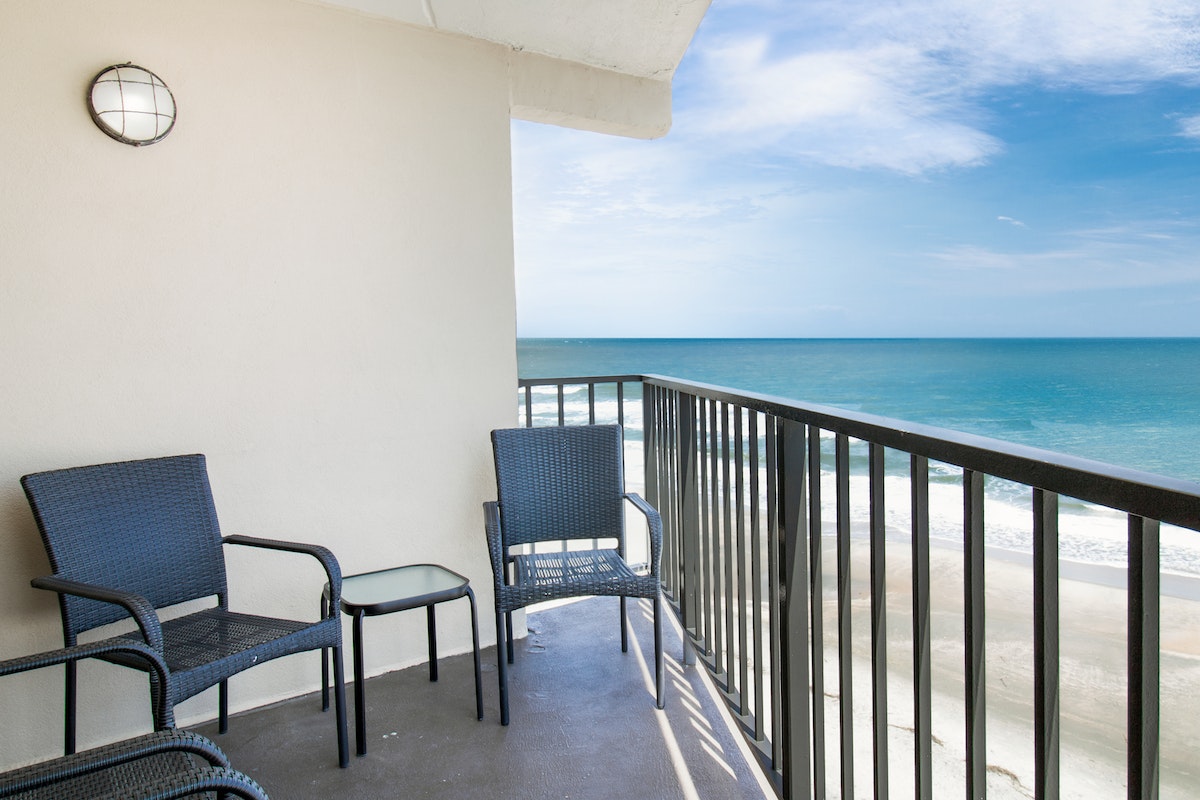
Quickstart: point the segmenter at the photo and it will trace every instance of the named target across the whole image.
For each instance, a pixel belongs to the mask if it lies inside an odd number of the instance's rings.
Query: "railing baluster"
[[[929,460],[922,456],[912,455],[910,459],[912,564],[913,634],[914,756],[915,796],[919,800],[929,800],[932,796],[932,733],[930,595]]]
[[[967,796],[969,800],[983,800],[986,796],[986,699],[985,695],[984,538],[984,475],[971,470],[964,470],[964,628],[965,671],[966,779]]]
[[[718,418],[720,404],[714,401],[710,404],[709,415],[710,422],[711,496],[713,547],[713,591],[712,595],[713,611],[713,658],[714,672],[720,675],[724,667],[725,640],[724,617],[722,602],[724,595],[723,523],[721,511],[722,507],[721,498],[722,488],[721,479],[722,465],[721,452],[722,448],[720,428]]]
[[[841,797],[847,799],[854,798],[854,745],[852,619],[850,517],[849,474],[849,441],[845,434],[837,434],[835,441],[835,474],[838,569],[839,691],[839,712],[841,767]]]
[[[886,583],[886,516],[884,504],[884,448],[871,442],[868,448],[869,468],[870,518],[871,651],[872,655],[872,706],[874,797],[878,800],[885,800],[888,796],[888,737],[887,670]]]
[[[748,441],[750,490],[749,494],[750,516],[751,564],[748,579],[751,583],[752,625],[753,644],[752,648],[754,700],[754,740],[761,743],[765,738],[764,721],[764,667],[762,591],[762,558],[760,501],[758,412],[750,411],[748,422]]]
[[[795,423],[782,422],[780,434],[780,498],[785,565],[785,583],[781,650],[783,655],[783,706],[785,738],[784,759],[784,800],[802,800],[811,794],[811,753],[808,652],[808,601],[807,547],[805,541],[805,440],[804,427]]]
[[[533,427],[532,406],[532,386],[525,386],[525,401],[526,423],[526,427]]]
[[[813,777],[814,787],[813,800],[824,800],[826,793],[824,646],[823,617],[823,541],[821,499],[821,449],[820,430],[815,426],[808,426],[807,433],[808,457],[808,512],[810,559],[810,619],[812,646],[812,680],[813,690],[812,722],[814,743],[813,752]]]
[[[782,531],[779,525],[777,483],[779,479],[778,466],[777,431],[782,422],[768,416],[766,431],[767,497],[767,534],[768,538],[767,561],[770,610],[771,685],[771,766],[773,770],[783,770],[781,743],[783,738],[782,681],[781,612],[782,608],[781,573],[784,563],[779,557],[783,544]]]
[[[559,426],[563,426],[565,423],[565,403],[564,392],[565,384],[560,382],[557,386],[557,417]]]
[[[712,598],[713,594],[712,561],[713,533],[709,497],[710,483],[708,433],[708,408],[712,402],[700,398],[697,418],[698,426],[698,454],[697,459],[700,472],[698,492],[698,500],[700,511],[700,583],[701,587],[700,602],[700,636],[705,654],[711,653],[712,644]]]
[[[1160,656],[1160,603],[1159,522],[1132,515],[1129,519],[1128,640],[1128,797],[1132,800],[1158,800],[1159,788]]]
[[[677,414],[678,392],[673,390],[666,393],[662,429],[666,446],[663,461],[666,473],[665,496],[659,511],[662,518],[665,538],[671,545],[664,548],[663,572],[673,590],[674,598],[677,603],[679,599],[678,590],[681,579],[679,568],[679,552],[677,544],[678,530],[676,511],[678,507],[678,429]]]
[[[734,560],[732,534],[732,503],[730,475],[730,410],[728,404],[721,403],[722,490],[724,573],[724,605],[726,656],[725,671],[726,691],[731,694],[735,694],[735,684],[736,666],[734,662],[735,621],[734,614]]]
[[[643,443],[643,465],[645,500],[657,509],[662,505],[659,495],[659,460],[658,407],[659,387],[643,385],[642,391]]]
[[[680,515],[680,536],[682,547],[682,595],[679,599],[683,628],[694,637],[700,636],[698,596],[700,578],[698,552],[700,541],[700,532],[697,466],[696,462],[697,448],[696,397],[681,393],[679,403],[679,475],[681,482]],[[684,646],[684,663],[690,665],[695,663],[695,652],[693,648]]]
[[[748,551],[746,544],[745,473],[744,412],[742,408],[734,408],[734,445],[736,542],[735,546],[736,564],[738,637],[738,665],[739,712],[744,715],[748,714],[749,670],[749,635],[747,615],[749,601],[747,596],[748,578],[746,571],[746,558]]]

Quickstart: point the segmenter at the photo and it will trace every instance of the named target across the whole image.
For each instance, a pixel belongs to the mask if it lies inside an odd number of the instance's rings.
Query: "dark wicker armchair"
[[[0,798],[17,798],[21,800],[81,800],[102,797],[120,797],[127,800],[183,798],[213,792],[253,800],[266,800],[266,795],[254,780],[232,769],[225,755],[209,739],[173,729],[173,712],[169,700],[169,674],[159,655],[145,645],[126,639],[113,639],[0,662],[0,677],[61,664],[73,665],[83,658],[109,658],[116,655],[141,661],[151,673],[154,732],[0,774]]]
[[[139,630],[126,636],[145,643],[162,656],[171,674],[169,702],[173,705],[219,684],[219,731],[226,731],[228,711],[227,678],[250,667],[281,656],[328,647],[333,649],[339,765],[348,765],[344,680],[341,654],[342,632],[338,600],[342,579],[337,559],[324,547],[240,536],[221,537],[203,455],[188,455],[56,470],[24,476],[22,483],[34,513],[54,574],[32,580],[33,586],[59,593],[65,644],[74,646],[80,633],[132,616]],[[229,611],[223,543],[298,552],[317,558],[325,569],[333,598],[329,613],[313,623]],[[66,666],[65,752],[73,753],[75,734],[75,671],[73,661]],[[200,598],[216,598],[214,606],[162,622],[155,610]],[[144,669],[145,662],[115,652],[104,657],[115,663]],[[313,598],[320,597],[320,587],[314,587]]]
[[[511,612],[538,602],[577,596],[619,596],[622,651],[627,651],[626,597],[647,598],[653,600],[657,706],[664,708],[664,695],[660,585],[662,530],[659,513],[638,495],[624,492],[621,427],[614,425],[501,429],[492,432],[498,500],[484,504],[486,532],[494,578],[501,723],[509,724],[506,662],[514,662]],[[646,517],[650,538],[649,574],[637,574],[625,560],[624,501],[628,501]],[[550,541],[574,543],[566,552],[514,553],[513,548]],[[581,540],[593,543],[579,550]]]

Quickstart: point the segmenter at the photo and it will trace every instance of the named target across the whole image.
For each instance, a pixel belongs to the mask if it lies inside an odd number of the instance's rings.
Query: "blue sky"
[[[626,336],[802,337],[919,336],[1200,336],[1200,1],[1076,0],[966,2],[962,0],[715,0],[674,77],[674,128],[659,141],[632,140],[530,123],[513,122],[514,196],[519,335],[555,337]]]

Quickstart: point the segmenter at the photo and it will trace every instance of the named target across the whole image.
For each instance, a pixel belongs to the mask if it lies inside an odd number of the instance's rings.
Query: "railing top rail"
[[[582,385],[592,383],[600,384],[607,383],[617,383],[642,382],[643,375],[611,375],[607,376],[592,376],[561,378],[518,378],[518,388],[545,386],[570,385]]]
[[[654,374],[636,375],[616,375],[518,379],[519,388],[545,386],[640,382],[740,406],[835,433],[1013,481],[1162,522],[1200,531],[1200,483],[1163,476],[1097,461],[959,431],[757,393]]]
[[[1200,531],[1200,484],[974,434],[773,396],[653,374],[519,379],[520,388],[553,385],[576,385],[592,383],[641,382],[740,406],[906,452],[1149,518]]]
[[[657,375],[644,375],[642,382],[718,401],[732,403],[779,417],[939,461],[1186,528],[1200,531],[1200,484],[987,437],[937,427],[814,404]]]

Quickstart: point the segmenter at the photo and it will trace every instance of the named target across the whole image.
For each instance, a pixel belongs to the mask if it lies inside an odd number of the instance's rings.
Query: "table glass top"
[[[367,606],[456,590],[468,584],[468,580],[438,565],[411,565],[370,573],[345,577],[342,584],[342,601],[353,605]]]

